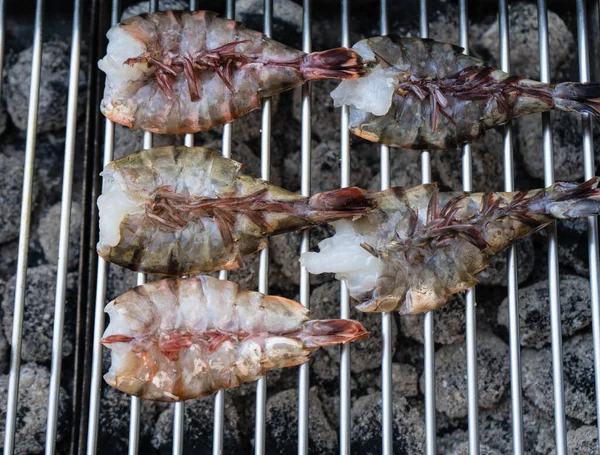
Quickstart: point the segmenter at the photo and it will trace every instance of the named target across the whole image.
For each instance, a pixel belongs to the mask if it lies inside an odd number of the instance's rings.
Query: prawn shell
[[[98,252],[104,259],[132,270],[169,275],[195,274],[220,270],[230,270],[243,266],[242,257],[268,247],[268,236],[308,226],[310,222],[300,213],[293,212],[294,204],[305,204],[306,198],[282,189],[262,180],[242,175],[242,164],[221,156],[220,151],[198,147],[191,148],[170,146],[139,151],[111,163],[103,170],[104,188],[98,203],[100,210],[100,240],[97,246]],[[174,217],[187,216],[183,226],[172,226],[158,222],[148,209],[161,189],[176,198],[214,201],[214,213],[198,212],[174,213]],[[260,199],[291,210],[275,212],[251,209],[254,195],[260,195]],[[238,211],[230,215],[229,201],[243,200],[250,198]],[[126,204],[126,213],[113,214],[114,204]]]
[[[253,381],[264,375],[268,370],[298,365],[307,361],[311,352],[319,347],[363,338],[368,334],[358,322],[345,320],[309,321],[309,311],[299,303],[283,298],[242,290],[234,283],[203,276],[195,278],[161,280],[136,287],[109,303],[105,309],[110,317],[110,322],[103,336],[102,343],[111,350],[112,364],[105,377],[108,384],[130,394],[153,400],[177,401],[208,396],[219,390],[234,387],[244,382]]]

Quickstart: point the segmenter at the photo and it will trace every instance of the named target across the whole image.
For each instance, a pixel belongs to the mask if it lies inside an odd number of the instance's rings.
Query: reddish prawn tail
[[[309,220],[315,223],[320,223],[329,222],[344,218],[363,215],[369,213],[377,204],[376,199],[372,193],[356,187],[347,187],[340,189],[319,193],[312,196],[309,200]]]
[[[580,83],[569,82],[556,85],[553,92],[555,107],[560,110],[569,111],[573,111],[583,113],[588,113],[596,116],[600,116],[600,83]]]
[[[319,52],[314,52],[306,55],[301,64],[301,70],[304,77],[308,80],[314,80],[330,78],[348,79],[361,77],[367,74],[368,70],[360,56],[355,51],[341,47],[335,49]]]
[[[595,177],[581,184],[558,183],[549,188],[547,191],[548,200],[546,209],[549,214],[556,218],[571,218],[591,216],[600,214],[600,191],[597,187],[600,179]]]
[[[349,342],[366,338],[368,334],[367,330],[359,322],[351,320],[334,319],[332,320],[313,320],[306,323],[300,335],[301,338],[306,348],[315,348]]]

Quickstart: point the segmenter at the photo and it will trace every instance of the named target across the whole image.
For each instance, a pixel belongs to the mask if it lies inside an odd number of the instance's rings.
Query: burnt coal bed
[[[70,46],[70,1],[48,8],[45,19],[32,226],[23,337],[21,384],[17,421],[16,454],[43,453],[51,351]],[[0,347],[0,421],[5,422],[8,368],[15,288],[15,275],[31,59],[32,16],[23,16],[11,2],[7,16],[7,40],[0,111]],[[558,223],[566,409],[569,452],[596,453],[597,442],[592,337],[585,220]],[[524,409],[524,445],[527,454],[551,454],[554,443],[550,332],[545,238],[542,232],[517,244]],[[509,362],[506,257],[501,254],[482,275],[477,290],[477,306],[480,430],[483,454],[511,453]],[[437,426],[439,452],[447,454],[467,454],[467,413],[464,297],[458,295],[444,308],[435,312]],[[395,317],[393,321],[394,350],[393,365],[393,441],[396,453],[420,454],[424,449],[422,316]],[[372,336],[352,345],[352,451],[359,454],[381,453],[380,318],[352,310],[351,317],[364,323]],[[83,158],[76,162],[72,219],[59,426],[59,453],[69,453],[73,439],[73,377],[77,340],[75,326],[80,278],[80,232],[85,215]],[[310,453],[338,453],[339,355],[336,347],[320,350],[310,363]],[[318,82],[312,88],[312,192],[339,187],[339,114],[328,95],[336,82]],[[292,190],[300,190],[300,92],[285,93],[273,100],[272,182]],[[296,453],[297,369],[288,369],[268,375],[267,454]],[[510,6],[511,65],[513,74],[537,79],[539,75],[537,13],[535,3],[513,2]],[[557,1],[550,4],[549,25],[552,81],[578,80],[574,8]],[[523,189],[544,186],[540,115],[515,121],[516,188]],[[226,392],[224,443],[227,453],[251,453],[254,424],[254,383]],[[553,112],[555,174],[556,181],[582,181],[583,175],[579,116]],[[106,386],[101,395],[99,453],[126,453],[128,440],[129,398]],[[272,239],[270,293],[298,299],[300,234],[290,234]],[[473,145],[474,190],[503,190],[502,135],[492,130]],[[485,0],[472,6],[470,30],[471,53],[498,67],[498,27],[495,2]],[[173,408],[165,404],[143,401],[141,415],[141,453],[171,453]],[[211,453],[213,400],[209,398],[185,403],[184,453]],[[256,111],[233,124],[233,158],[246,164],[249,175],[260,175],[260,112]],[[379,180],[378,146],[352,137],[351,183],[376,190]],[[339,45],[339,3],[329,0],[314,6],[313,49],[319,50]],[[291,0],[279,0],[275,3],[273,38],[300,48],[302,6]],[[330,275],[311,277],[311,311],[314,318],[333,318],[339,315],[339,284]],[[458,43],[458,9],[452,2],[430,1],[430,37],[439,40]],[[461,189],[460,152],[432,152],[432,177],[446,189]],[[420,183],[419,153],[396,150],[392,152],[392,184],[410,187]],[[351,41],[378,34],[378,10],[366,0],[353,2]],[[399,35],[418,36],[418,5],[390,2],[390,30]],[[80,81],[79,138],[87,137],[85,99],[89,81],[90,41],[84,37]],[[107,298],[111,299],[136,285],[135,273],[110,265]],[[256,30],[262,29],[262,1],[241,0],[236,3],[237,18]],[[115,158],[142,148],[142,133],[115,127]],[[257,289],[258,255],[247,259],[246,267],[228,276],[246,289]],[[196,144],[220,148],[221,129],[196,135]],[[154,135],[154,145],[183,144],[183,137]],[[161,0],[160,9],[188,9],[187,1]],[[312,231],[312,249],[330,231],[321,227]],[[124,3],[126,15],[145,11],[148,5]],[[211,0],[198,6],[222,12],[222,4]],[[83,140],[78,140],[78,157],[83,157]],[[104,372],[110,360],[105,356]]]

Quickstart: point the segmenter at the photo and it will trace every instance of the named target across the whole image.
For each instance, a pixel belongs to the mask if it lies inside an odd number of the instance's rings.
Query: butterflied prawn
[[[207,130],[238,118],[259,107],[261,98],[268,97],[301,85],[306,81],[328,78],[352,78],[361,76],[367,71],[355,51],[341,48],[308,54],[277,42],[256,31],[245,28],[240,22],[217,17],[215,13],[204,11],[167,11],[144,14],[127,19],[109,30],[107,55],[99,62],[100,69],[106,73],[106,84],[101,109],[105,116],[114,121],[134,129],[140,128],[155,133],[191,133]]]
[[[360,79],[344,81],[331,93],[336,105],[350,104],[350,130],[362,138],[392,146],[413,149],[450,149],[483,135],[487,129],[506,123],[511,118],[554,109],[600,115],[600,83],[573,83],[547,84],[510,75],[487,65],[473,57],[465,55],[460,47],[427,39],[386,36],[361,40],[353,47],[363,58],[366,64],[374,66],[369,75]]]
[[[242,257],[267,247],[269,236],[364,213],[369,210],[370,202],[362,197],[363,191],[357,188],[346,188],[323,193],[307,198],[283,189],[262,180],[244,175],[238,162],[222,157],[219,151],[200,147],[183,147],[160,147],[137,152],[108,164],[102,173],[104,180],[103,193],[98,199],[100,218],[100,237],[97,247],[98,252],[104,259],[132,270],[168,275],[183,275],[234,269],[242,266]]]
[[[309,311],[299,303],[284,298],[241,290],[236,283],[203,276],[198,278],[162,280],[139,286],[127,292],[108,304],[105,310],[111,317],[101,342],[111,350],[112,361],[110,369],[104,377],[108,384],[126,393],[153,400],[178,401],[207,396],[219,390],[235,387],[242,383],[256,380],[270,370],[298,365],[308,361],[312,352],[321,347],[363,339],[368,335],[361,323],[350,320],[309,320]]]
[[[403,314],[412,314],[432,310],[445,304],[449,296],[471,287],[477,282],[475,275],[488,266],[490,258],[518,240],[545,227],[555,219],[591,216],[600,214],[600,190],[596,189],[598,177],[582,184],[557,183],[546,189],[509,193],[464,193],[440,192],[436,184],[426,184],[407,190],[398,187],[372,194],[372,198],[377,199],[380,208],[353,221],[341,220],[334,223],[337,234],[319,243],[320,252],[305,253],[300,259],[311,273],[332,272],[347,285],[351,296],[360,302],[358,309],[369,312],[396,310]]]

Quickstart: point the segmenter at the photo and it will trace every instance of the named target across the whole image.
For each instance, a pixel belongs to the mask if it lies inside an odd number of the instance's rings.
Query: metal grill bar
[[[392,316],[392,312],[382,313],[382,365],[381,369],[382,403],[382,453],[385,455],[391,455],[393,451],[392,436],[392,399]],[[380,148],[380,161],[381,189],[384,190],[390,187],[391,183],[390,166],[390,147],[383,145]],[[380,31],[381,35],[388,35],[387,0],[380,0]]]
[[[42,35],[44,0],[38,0],[36,5],[31,78],[28,112],[23,191],[21,210],[15,297],[12,333],[9,381],[6,415],[4,454],[12,454],[14,450],[14,440],[16,428],[16,419],[21,359],[22,332],[25,298],[25,291],[31,218],[31,209],[33,186],[37,123],[42,51]]]
[[[436,421],[435,388],[435,357],[433,312],[427,312],[424,316],[424,368],[425,400],[425,422],[426,428],[425,441],[426,455],[436,455]],[[429,27],[427,5],[427,0],[419,0],[420,14],[420,38],[429,38]],[[429,150],[422,150],[421,157],[422,183],[431,183],[431,155]]]
[[[475,288],[470,288],[465,295],[466,346],[468,413],[468,431],[469,451],[470,455],[479,455],[478,396],[477,346],[476,331],[476,297]],[[459,38],[460,46],[464,48],[465,55],[469,53],[468,12],[468,0],[459,0]],[[472,191],[472,152],[470,144],[464,144],[462,151],[462,159],[463,175],[462,179],[463,191]]]
[[[87,442],[87,455],[95,455],[97,450],[99,418],[99,411],[101,395],[102,379],[102,346],[100,342],[101,336],[103,332],[105,323],[104,307],[106,296],[106,288],[108,268],[108,263],[98,256],[97,277],[94,316],[94,330],[92,350],[92,369],[90,383],[90,395],[88,425]],[[114,152],[114,123],[106,118],[105,125],[103,167],[113,160]],[[111,26],[116,24],[119,20],[120,4],[119,0],[112,0],[111,22]]]
[[[591,301],[595,375],[596,402],[597,418],[600,415],[600,294],[598,231],[598,223],[596,215],[587,219],[588,229],[588,253],[590,280],[590,293]],[[590,76],[586,4],[584,0],[576,0],[578,43],[579,72],[581,82],[589,82]],[[595,172],[592,132],[592,123],[589,114],[582,114],[582,130],[584,165],[584,173],[585,179],[594,178]],[[600,451],[600,424],[597,428],[599,437],[598,441]]]
[[[311,188],[311,88],[310,83],[306,83],[302,88],[301,111],[301,194],[310,198]],[[303,363],[299,368],[298,403],[298,455],[308,455],[309,441],[308,423],[309,419],[309,363]],[[312,52],[311,13],[311,0],[303,0],[302,35],[302,50],[307,53]],[[310,286],[309,275],[304,265],[300,265],[300,303],[309,309],[310,303]],[[310,250],[310,237],[309,230],[304,230],[302,234],[300,255]]]
[[[518,454],[523,453],[523,429],[520,351],[517,272],[516,253],[515,246],[511,246],[508,251],[508,294],[510,357],[512,421],[513,433],[513,453]],[[508,22],[508,11],[507,0],[499,0],[500,59],[501,63],[501,71],[510,72]],[[512,128],[509,122],[505,127],[503,140],[504,158],[505,191],[514,191],[514,173],[512,139]]]
[[[350,382],[350,344],[342,344],[340,348],[340,427],[339,435],[341,455],[350,455],[351,407]],[[341,138],[340,151],[340,174],[341,176],[340,187],[346,187],[350,186],[350,135],[348,127],[349,125],[349,109],[347,105],[341,106],[340,127]],[[341,46],[349,48],[350,44],[349,23],[350,13],[349,6],[349,0],[341,0]],[[348,319],[350,315],[349,293],[344,283],[340,282],[340,318],[344,319]]]
[[[58,419],[58,404],[61,374],[63,342],[63,333],[66,297],[66,281],[67,273],[73,178],[77,114],[77,103],[79,83],[81,0],[74,0],[74,8],[72,33],[67,110],[67,118],[62,192],[59,242],[54,316],[51,373],[49,389],[48,414],[46,440],[46,455],[54,454],[55,450]]]
[[[558,254],[557,230],[555,222],[546,228],[548,239],[548,275],[553,367],[554,395],[554,415],[556,451],[557,455],[567,455],[566,429],[564,402],[563,363],[561,316],[559,285]],[[550,78],[548,34],[548,14],[546,0],[538,0],[538,20],[540,67],[540,82],[550,83]],[[554,168],[552,134],[549,111],[542,114],[542,137],[544,156],[544,186],[551,186],[554,182]]]
[[[213,419],[214,423],[213,432],[213,455],[221,455],[223,451],[224,417],[224,404],[225,392],[221,390],[216,393],[214,401],[214,415]],[[232,138],[232,124],[228,123],[223,126],[222,145],[222,155],[227,158],[231,158]],[[226,0],[226,12],[225,16],[229,19],[235,19],[235,0]],[[219,279],[223,280],[227,280],[227,271],[220,271],[219,275]],[[190,9],[193,10],[197,9],[196,0],[190,0]],[[186,139],[190,136],[193,145],[193,134],[186,135]]]
[[[257,380],[256,399],[255,445],[255,451],[256,455],[263,455],[265,450],[266,428],[266,376]],[[261,178],[264,180],[270,180],[271,128],[271,98],[265,98],[262,106],[261,139]],[[258,291],[264,294],[268,294],[269,250],[268,246],[260,252],[259,274]],[[273,0],[264,0],[264,35],[271,38],[272,32]]]

